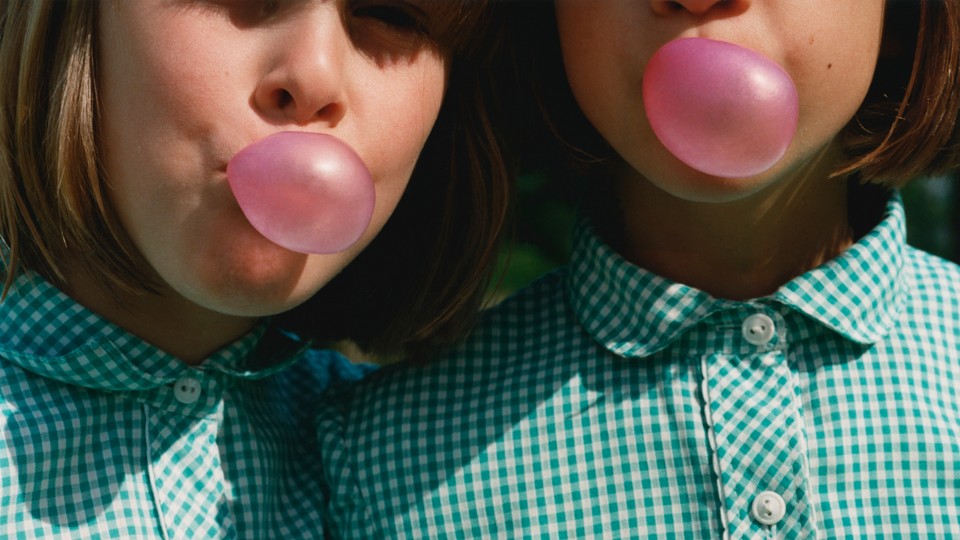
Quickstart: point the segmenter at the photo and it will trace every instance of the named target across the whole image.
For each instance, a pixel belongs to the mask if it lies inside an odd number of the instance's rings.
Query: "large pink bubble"
[[[667,43],[652,56],[645,70],[642,91],[647,118],[656,136],[673,155],[692,168],[713,176],[735,178],[757,175],[769,169],[783,157],[796,131],[799,111],[799,97],[790,76],[775,62],[756,52],[731,43],[702,38],[682,38]]]
[[[264,138],[242,149],[230,159],[226,170],[229,184],[243,212],[253,227],[269,240],[285,248],[302,253],[335,253],[348,248],[357,241],[369,225],[375,202],[374,183],[361,158],[348,146],[335,137],[319,133],[281,132]]]

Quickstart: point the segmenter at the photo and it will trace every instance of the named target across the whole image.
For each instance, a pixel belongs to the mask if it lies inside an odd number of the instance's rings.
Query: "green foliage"
[[[563,188],[541,175],[527,174],[518,178],[515,232],[501,252],[497,275],[501,277],[496,284],[494,298],[499,299],[529,283],[541,275],[565,263],[569,255],[572,229],[576,218],[576,212],[568,194],[563,192]]]
[[[929,252],[954,261],[960,261],[960,232],[958,228],[957,213],[960,209],[960,182],[959,178],[942,177],[919,180],[910,184],[902,191],[906,208],[908,239],[910,244]]]

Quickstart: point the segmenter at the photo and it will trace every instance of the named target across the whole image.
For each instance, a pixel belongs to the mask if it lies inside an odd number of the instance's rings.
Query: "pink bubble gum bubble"
[[[318,133],[280,132],[264,138],[242,149],[230,159],[226,169],[229,184],[241,209],[253,227],[269,240],[285,248],[302,253],[335,253],[348,248],[358,240],[369,224],[374,209],[375,193],[373,181],[361,158],[348,146],[335,137]]]
[[[730,43],[701,38],[682,38],[667,43],[654,54],[645,69],[642,91],[647,117],[652,129],[663,145],[678,159],[694,169],[713,176],[735,178],[757,175],[769,169],[783,157],[796,131],[799,111],[799,97],[791,78],[777,63],[754,51]]]

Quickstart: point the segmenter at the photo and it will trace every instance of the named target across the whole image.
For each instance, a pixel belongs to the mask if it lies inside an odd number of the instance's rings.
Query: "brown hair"
[[[334,339],[352,338],[368,348],[390,351],[409,343],[427,344],[434,337],[450,339],[464,332],[484,296],[506,210],[509,180],[494,126],[496,115],[490,80],[497,37],[487,1],[467,0],[460,2],[432,0],[429,37],[451,56],[451,72],[444,103],[402,201],[380,236],[315,299],[283,319],[290,327],[310,336]],[[83,253],[92,272],[108,291],[152,292],[156,276],[130,242],[109,202],[98,155],[97,46],[97,2],[86,0],[0,0],[0,157],[0,241],[6,243],[4,294],[20,268],[35,271],[54,284],[63,285],[62,265],[70,253]]]
[[[914,178],[939,174],[957,168],[960,163],[960,21],[960,0],[886,0],[885,27],[878,66],[867,97],[855,117],[839,135],[844,146],[846,159],[834,173],[838,176],[852,173],[858,180],[899,187]],[[524,155],[533,155],[533,167],[550,169],[555,162],[569,167],[571,154],[574,158],[573,167],[581,172],[596,172],[595,163],[608,161],[616,155],[579,111],[565,78],[553,10],[553,0],[515,3],[507,36],[521,57],[522,69],[531,73],[533,100],[523,106],[539,108],[546,119],[539,125],[519,126],[528,132],[523,138],[531,142]]]
[[[95,275],[111,286],[136,290],[142,263],[131,259],[129,242],[110,208],[96,153],[97,107],[94,67],[96,2],[36,2],[28,0],[5,1],[0,16],[0,100],[0,236],[9,246],[4,293],[22,264],[53,282],[62,282],[61,266],[68,249],[81,250],[98,263]]]
[[[960,164],[960,126],[957,119],[960,114],[960,2],[956,0],[887,0],[881,53],[871,88],[859,112],[841,135],[849,159],[836,174],[858,173],[862,180],[893,186],[903,185],[913,178],[939,174],[955,168]]]

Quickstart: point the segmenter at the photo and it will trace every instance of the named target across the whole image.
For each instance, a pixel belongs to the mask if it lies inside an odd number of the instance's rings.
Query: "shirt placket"
[[[787,362],[785,325],[781,316],[769,307],[751,306],[721,314],[715,335],[723,344],[712,349],[718,351],[702,357],[704,406],[721,506],[721,516],[725,538],[814,538],[816,534],[810,489],[806,444],[796,381]]]
[[[147,444],[149,449],[150,478],[154,500],[165,538],[236,538],[236,527],[229,503],[219,448],[220,430],[223,408],[224,381],[222,374],[190,369],[171,384],[156,389],[150,399],[144,400]]]

